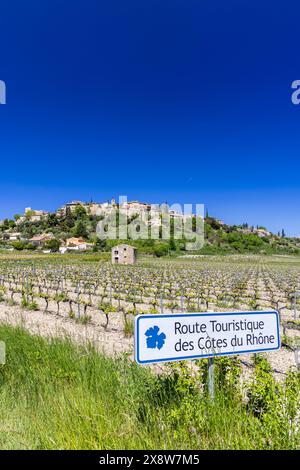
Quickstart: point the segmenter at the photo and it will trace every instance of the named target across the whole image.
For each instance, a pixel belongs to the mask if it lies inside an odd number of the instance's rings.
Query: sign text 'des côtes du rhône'
[[[280,346],[279,313],[275,311],[270,311],[256,312],[233,312],[172,314],[152,315],[137,315],[135,322],[135,359],[140,364],[174,361],[188,359],[205,358],[218,356],[251,353],[266,351],[278,350]]]

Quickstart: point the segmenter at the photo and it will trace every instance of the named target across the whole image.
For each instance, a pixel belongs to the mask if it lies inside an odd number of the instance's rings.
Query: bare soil
[[[68,317],[64,311],[59,316],[55,312],[31,311],[23,309],[18,305],[12,307],[2,303],[0,306],[0,322],[15,326],[21,326],[31,333],[50,338],[52,337],[67,338],[77,343],[84,344],[91,343],[98,351],[111,356],[117,356],[125,352],[133,361],[134,353],[133,337],[127,338],[124,333],[124,318],[121,312],[111,314],[108,328],[105,328],[105,315],[98,313],[97,319],[93,316],[93,323],[82,324]],[[295,371],[297,368],[295,352],[282,347],[280,351],[267,353],[267,357],[274,371],[275,377],[279,380],[283,380],[290,368]],[[253,368],[253,364],[251,359],[251,355],[242,355],[241,358],[243,365],[243,380],[247,380],[251,375]],[[163,370],[163,366],[155,366],[154,369],[158,372]],[[293,336],[293,330],[289,330],[289,336]]]

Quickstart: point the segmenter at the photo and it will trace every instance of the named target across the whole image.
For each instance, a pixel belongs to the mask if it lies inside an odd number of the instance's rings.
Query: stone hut
[[[130,245],[125,244],[121,244],[121,245],[114,246],[112,249],[112,264],[135,264],[136,262],[137,252],[136,248]]]

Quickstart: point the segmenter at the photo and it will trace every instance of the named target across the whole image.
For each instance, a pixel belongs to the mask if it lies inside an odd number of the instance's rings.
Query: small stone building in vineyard
[[[135,247],[125,244],[119,244],[121,245],[114,246],[112,249],[112,264],[135,264],[136,262],[137,255],[137,251]]]

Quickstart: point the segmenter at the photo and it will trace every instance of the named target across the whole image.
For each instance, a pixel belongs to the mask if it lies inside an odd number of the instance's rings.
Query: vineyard
[[[298,356],[300,320],[300,298],[297,294],[300,290],[300,264],[297,259],[292,257],[262,258],[261,257],[205,257],[198,259],[188,259],[156,260],[149,258],[141,259],[137,266],[128,266],[112,265],[106,260],[84,262],[79,259],[62,261],[58,258],[43,258],[13,259],[5,258],[0,265],[0,298],[2,309],[9,310],[18,307],[27,312],[34,311],[42,313],[45,317],[51,315],[62,322],[85,325],[92,331],[104,334],[101,342],[105,341],[105,334],[116,334],[112,337],[116,351],[132,347],[133,319],[136,314],[215,311],[256,310],[276,309],[280,315],[282,330],[282,341],[285,348],[294,357],[289,365],[298,366]]]
[[[300,347],[300,302],[297,294],[300,290],[300,263],[297,257],[258,257],[248,256],[157,259],[149,257],[141,258],[136,266],[111,265],[106,259],[50,256],[4,256],[0,265],[0,337],[7,344],[7,362],[0,368],[2,413],[5,429],[20,430],[6,433],[0,444],[2,448],[132,448],[299,448],[299,396],[300,392],[298,351]],[[133,322],[135,314],[215,311],[260,310],[275,309],[280,313],[282,349],[268,354],[216,359],[216,401],[213,408],[207,396],[207,361],[203,360],[155,366],[153,371],[133,365]],[[33,419],[37,427],[30,427]],[[52,337],[46,341],[43,336]]]
[[[110,314],[121,311],[125,314],[168,312],[172,313],[184,311],[205,311],[219,308],[232,310],[245,309],[258,310],[266,308],[278,310],[283,321],[297,320],[299,313],[293,313],[300,304],[300,300],[297,296],[295,305],[292,296],[300,290],[300,264],[294,263],[263,262],[257,258],[245,257],[240,260],[237,256],[236,261],[214,257],[210,260],[204,257],[201,261],[183,261],[176,259],[171,261],[151,260],[143,261],[137,266],[112,266],[109,262],[96,263],[52,264],[48,260],[1,260],[0,271],[1,297],[12,304],[22,302],[24,307],[35,304],[41,310],[63,314],[64,309],[60,310],[60,304],[68,304],[70,316],[73,312],[78,318],[86,317],[88,313],[106,311]]]

